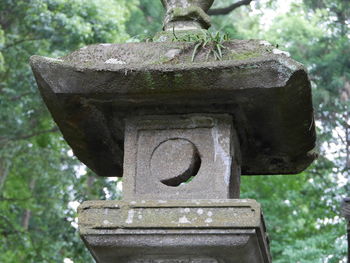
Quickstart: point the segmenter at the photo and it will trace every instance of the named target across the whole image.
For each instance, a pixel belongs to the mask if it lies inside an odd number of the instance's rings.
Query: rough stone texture
[[[134,116],[165,114],[210,113],[227,113],[233,116],[233,123],[237,130],[242,152],[242,174],[282,174],[299,173],[309,165],[315,157],[312,151],[315,145],[315,133],[310,84],[304,67],[262,41],[235,41],[224,42],[223,57],[222,61],[215,61],[212,56],[206,61],[210,47],[199,49],[192,63],[191,59],[196,43],[178,42],[155,43],[105,44],[89,46],[60,59],[53,59],[35,56],[31,57],[31,64],[43,98],[64,136],[78,158],[99,175],[104,176],[122,176],[125,117]]]
[[[193,143],[187,140],[179,138],[172,138],[160,143],[154,150],[151,157],[150,164],[150,170],[151,174],[157,178],[161,182],[166,185],[175,187],[180,185],[180,184],[188,181],[191,177],[196,176],[201,164],[201,160],[199,155],[198,150]]]
[[[211,6],[215,0],[161,0],[166,10],[166,14],[164,20],[164,30],[177,30],[200,29],[202,28],[207,29],[210,27],[210,17],[206,13]]]
[[[236,133],[232,124],[232,116],[222,114],[193,114],[191,115],[151,116],[132,118],[127,121],[126,128],[124,169],[123,198],[128,199],[154,199],[158,198],[169,199],[212,199],[239,198],[240,163],[240,156]],[[191,182],[185,182],[192,177]]]
[[[203,11],[207,12],[212,5],[214,1],[215,0],[161,0],[162,3],[165,8],[165,9],[178,8],[187,8],[192,5],[200,7]]]
[[[271,262],[265,228],[259,204],[252,200],[193,200],[171,201],[158,200],[150,201],[143,200],[126,202],[122,201],[86,201],[78,208],[80,233],[87,246],[98,263],[129,262],[194,263],[250,263]]]

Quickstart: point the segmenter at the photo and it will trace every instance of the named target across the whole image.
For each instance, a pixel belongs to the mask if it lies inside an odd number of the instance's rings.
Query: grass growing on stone
[[[191,58],[191,60],[193,63],[197,54],[200,49],[207,49],[206,60],[210,57],[208,56],[213,55],[216,60],[222,60],[223,56],[223,50],[227,48],[222,44],[230,39],[227,34],[223,34],[219,32],[213,32],[202,30],[202,34],[190,34],[182,36],[177,36],[175,31],[172,32],[174,36],[173,41],[184,42],[194,42],[195,44],[193,52]]]

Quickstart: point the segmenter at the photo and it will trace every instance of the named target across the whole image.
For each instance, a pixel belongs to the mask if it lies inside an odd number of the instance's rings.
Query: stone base
[[[79,223],[80,235],[98,263],[124,262],[153,263],[239,263],[266,263],[271,262],[267,237],[265,232],[265,228],[259,204],[253,200],[236,199],[238,200],[197,200],[165,201],[161,200],[155,201],[86,201],[79,208]]]

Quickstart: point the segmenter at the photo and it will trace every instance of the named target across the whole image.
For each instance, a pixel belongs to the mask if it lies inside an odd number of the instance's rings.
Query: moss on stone
[[[175,85],[177,86],[181,86],[183,84],[184,78],[183,80],[183,75],[180,73],[176,73],[174,76]]]
[[[195,42],[196,37],[203,37],[203,35],[205,35],[206,30],[183,30],[179,31],[174,31],[176,32],[170,31],[163,31],[156,33],[156,34],[153,39],[154,42],[184,42],[186,39],[186,42]]]
[[[153,77],[150,72],[145,72],[144,77],[146,83],[145,87],[150,90],[155,89],[155,83]]]
[[[244,60],[259,57],[263,54],[257,50],[242,52],[243,53],[238,53],[232,50],[231,49],[231,54],[229,56],[230,59],[235,60]]]

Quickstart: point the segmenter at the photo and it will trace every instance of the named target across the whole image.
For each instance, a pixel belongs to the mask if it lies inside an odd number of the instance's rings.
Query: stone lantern
[[[315,132],[310,83],[305,68],[266,42],[257,40],[211,40],[204,30],[210,26],[210,18],[206,13],[214,0],[162,0],[166,10],[163,32],[158,33],[155,42],[140,43],[91,45],[58,59],[35,56],[31,57],[31,65],[43,98],[64,137],[78,158],[98,175],[123,177],[123,199],[119,201],[86,201],[79,208],[79,229],[81,237],[97,262],[101,263],[120,262],[150,262],[246,263],[271,262],[268,239],[260,205],[254,200],[240,199],[240,175],[295,174],[301,172],[314,160]]]

